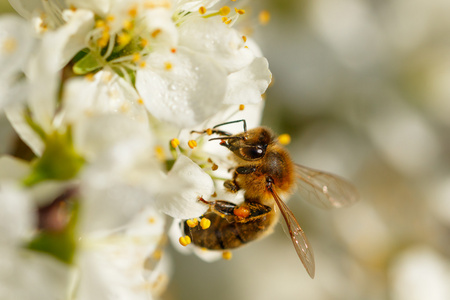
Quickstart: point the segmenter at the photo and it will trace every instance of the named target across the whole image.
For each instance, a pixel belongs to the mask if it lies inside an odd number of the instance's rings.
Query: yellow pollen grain
[[[245,109],[245,105],[244,104],[240,104],[239,106],[239,110],[242,111]]]
[[[175,138],[171,140],[170,143],[170,144],[172,148],[176,148],[180,145],[180,141],[176,138]]]
[[[104,20],[97,20],[95,24],[95,27],[98,28],[102,28],[106,26],[106,24]]]
[[[230,260],[232,257],[232,253],[229,251],[224,251],[222,254],[223,259],[228,260]]]
[[[163,253],[162,251],[158,249],[159,250],[155,250],[152,255],[152,258],[157,261],[159,261],[162,257]]]
[[[260,25],[265,25],[269,23],[271,17],[269,11],[265,10],[264,10],[260,12],[258,17]]]
[[[159,29],[154,30],[151,34],[152,38],[156,38],[161,32],[163,30]]]
[[[247,37],[244,35],[243,34],[242,38],[245,43],[247,41]]]
[[[140,60],[141,58],[141,57],[140,53],[134,53],[132,56],[132,62],[136,62]]]
[[[203,6],[202,5],[199,9],[199,13],[203,15],[204,14],[206,13],[207,9]]]
[[[235,12],[241,15],[244,14],[245,14],[245,10],[243,9],[239,9],[235,8]]]
[[[94,80],[94,73],[89,73],[87,74],[86,74],[84,78],[88,81],[93,82]]]
[[[137,6],[135,4],[133,7],[129,9],[128,14],[130,16],[134,18],[135,17],[136,17],[138,10]]]
[[[193,148],[197,147],[197,142],[194,140],[190,140],[188,141],[188,145],[191,149],[195,149]]]
[[[140,42],[140,44],[142,47],[146,47],[148,44],[148,40],[146,39],[141,39]]]
[[[133,22],[130,20],[125,20],[123,23],[123,25],[124,29],[130,31],[134,26],[133,27]]]
[[[209,228],[211,224],[211,221],[210,220],[206,218],[202,218],[200,222],[200,225],[203,230],[205,230]]]
[[[210,128],[206,129],[207,136],[208,135],[212,135],[213,133],[212,129]]]
[[[219,14],[222,16],[227,16],[230,12],[231,11],[229,7],[227,6],[223,6],[223,7],[219,9]]]
[[[173,66],[172,63],[168,62],[165,62],[164,65],[165,70],[167,71],[171,70]]]
[[[279,143],[283,145],[287,145],[291,142],[291,138],[289,134],[281,134],[278,138]]]
[[[190,219],[186,221],[186,224],[191,228],[193,228],[197,226],[198,225],[198,221],[195,217],[194,219]]]
[[[155,152],[157,157],[160,161],[164,161],[166,159],[163,147],[161,146],[156,146],[155,148]]]
[[[3,42],[2,49],[3,49],[5,53],[9,53],[10,54],[14,52],[17,48],[17,40],[13,38],[8,38]]]
[[[106,17],[106,21],[109,22],[113,22],[115,20],[115,16],[113,15],[109,15]]]
[[[183,236],[179,238],[179,242],[182,246],[186,246],[190,244],[191,242],[191,238],[188,236],[184,236],[183,238]]]
[[[120,33],[117,38],[117,41],[119,45],[123,46],[128,44],[131,40],[131,35],[127,33]]]

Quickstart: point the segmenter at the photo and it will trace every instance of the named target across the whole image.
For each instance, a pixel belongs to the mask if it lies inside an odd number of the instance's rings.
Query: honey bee
[[[303,265],[311,278],[315,276],[315,265],[313,252],[304,232],[301,228],[292,212],[281,198],[293,193],[296,187],[303,193],[309,201],[324,208],[342,207],[354,202],[358,199],[356,190],[350,183],[338,176],[299,165],[294,163],[286,149],[278,142],[277,137],[268,127],[258,127],[247,131],[245,120],[238,120],[217,125],[211,129],[196,133],[218,134],[222,136],[209,140],[221,140],[220,144],[232,151],[236,166],[233,171],[233,178],[224,182],[225,188],[231,192],[244,191],[244,202],[238,205],[223,200],[207,201],[198,199],[210,206],[208,210],[201,218],[205,217],[211,221],[209,228],[205,229],[198,225],[193,225],[184,220],[184,232],[192,241],[197,246],[212,250],[223,250],[237,248],[251,241],[261,238],[271,232],[278,219],[279,211],[284,219],[295,249]],[[217,129],[217,127],[236,122],[243,122],[244,131],[236,135]]]

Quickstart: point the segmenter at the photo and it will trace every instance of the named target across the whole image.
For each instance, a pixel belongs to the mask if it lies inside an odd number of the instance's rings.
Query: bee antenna
[[[223,123],[219,124],[214,126],[213,129],[221,126],[235,123],[243,122],[243,128],[245,133],[247,131],[247,127],[245,119],[240,119],[242,120],[236,120]]]
[[[224,136],[226,137],[221,137],[213,138],[209,139],[209,141],[216,140],[223,140],[238,139],[244,139],[244,137],[228,136]]]

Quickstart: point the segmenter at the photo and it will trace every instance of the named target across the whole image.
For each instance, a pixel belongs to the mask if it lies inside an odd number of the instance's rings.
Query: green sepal
[[[98,56],[94,54],[91,52],[89,52],[82,58],[76,62],[73,66],[73,72],[78,75],[84,75],[91,72],[95,71],[101,68],[102,67],[102,63],[103,62],[99,61]]]
[[[26,247],[27,249],[40,252],[46,253],[67,264],[72,264],[77,244],[76,227],[78,219],[78,206],[75,201],[72,209],[70,218],[65,228],[61,231],[55,232],[43,231],[37,234],[33,239]]]
[[[28,187],[45,180],[68,180],[74,178],[83,165],[84,161],[83,157],[76,152],[73,146],[70,129],[67,132],[62,134],[57,132],[50,134],[46,137],[44,151],[41,157],[34,161],[31,174],[24,179],[23,183]]]

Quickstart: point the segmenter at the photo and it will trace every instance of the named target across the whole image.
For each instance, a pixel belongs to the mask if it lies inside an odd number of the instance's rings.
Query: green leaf
[[[76,226],[78,218],[78,205],[74,205],[72,210],[72,214],[69,221],[67,225],[63,231],[55,232],[51,232],[43,231],[37,234],[32,241],[28,244],[26,248],[36,251],[46,253],[58,259],[67,264],[72,264],[74,256],[76,249],[76,243],[77,239],[75,233]]]
[[[91,52],[90,52],[74,64],[73,68],[73,72],[78,75],[83,75],[94,71],[102,67],[102,62],[97,58],[99,57]]]
[[[30,175],[26,177],[23,183],[28,187],[45,180],[66,180],[74,178],[83,165],[84,161],[83,157],[78,154],[75,150],[72,143],[70,129],[68,132],[63,134],[56,132],[47,136],[45,143],[45,149],[41,157],[34,162],[32,171]]]

